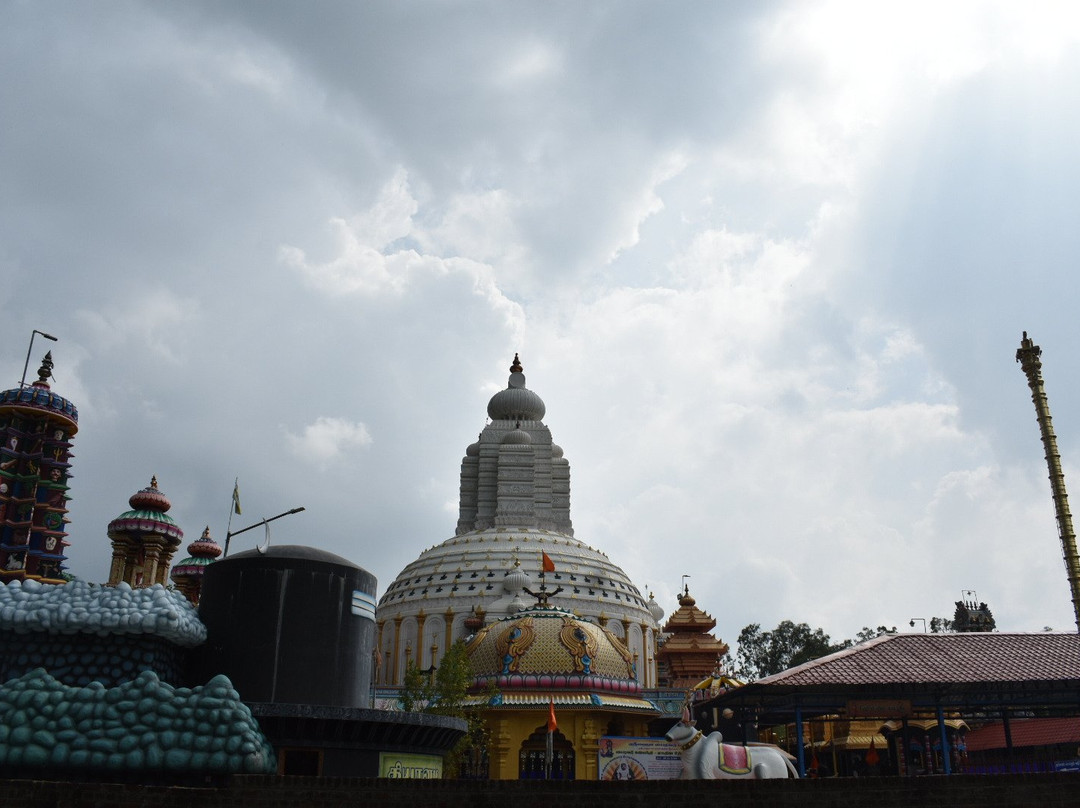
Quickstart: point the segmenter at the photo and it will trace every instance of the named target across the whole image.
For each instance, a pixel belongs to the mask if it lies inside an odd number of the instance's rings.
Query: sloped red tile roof
[[[907,684],[961,684],[1080,680],[1080,635],[1074,632],[1010,633],[987,633],[911,634],[886,635],[757,681],[756,686],[820,687]]]
[[[1080,717],[1053,717],[1055,718],[1014,719],[1010,721],[1010,733],[1013,747],[1024,747],[1063,744],[1080,744]],[[1003,749],[1007,747],[1003,724],[997,723],[968,732],[966,736],[967,752],[973,752],[994,749]]]

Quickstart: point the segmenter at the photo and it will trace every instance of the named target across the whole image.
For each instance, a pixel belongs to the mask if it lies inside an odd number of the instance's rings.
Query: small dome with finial
[[[521,429],[521,424],[519,420],[515,425],[515,429],[508,432],[502,437],[500,443],[507,445],[518,445],[527,446],[533,444],[533,437],[526,431]]]
[[[665,611],[655,599],[654,593],[650,591],[649,594],[649,599],[647,603],[647,609],[653,617],[656,622],[659,623],[665,614]]]
[[[514,361],[510,368],[511,373],[507,389],[501,391],[491,398],[488,404],[488,416],[494,421],[541,421],[546,413],[546,406],[539,396],[525,387],[525,378],[518,354],[515,353]]]
[[[221,546],[211,537],[208,525],[204,530],[200,538],[189,544],[187,550],[191,556],[175,564],[169,576],[177,586],[193,604],[197,605],[201,591],[201,583],[206,567],[215,562],[217,558],[222,552]]]
[[[171,508],[171,503],[168,499],[158,488],[158,482],[155,474],[152,478],[149,486],[138,491],[129,498],[130,507],[136,510],[150,510],[166,512]]]
[[[503,583],[504,591],[509,594],[514,594],[519,592],[531,583],[531,579],[527,572],[520,566],[520,562],[515,559],[513,569],[504,576]]]
[[[678,596],[678,601],[681,607],[689,608],[696,605],[696,600],[689,594],[688,585],[684,585],[684,592]]]
[[[187,550],[194,558],[189,560],[201,559],[215,559],[222,554],[222,547],[211,537],[209,526],[206,526],[200,538],[189,544]],[[186,562],[179,562],[182,564]]]
[[[183,539],[183,531],[166,512],[171,506],[170,500],[157,488],[157,479],[154,475],[149,486],[138,491],[128,499],[132,510],[123,513],[109,523],[106,534],[113,539],[128,537],[137,542],[154,535],[165,537],[172,546],[178,546]]]

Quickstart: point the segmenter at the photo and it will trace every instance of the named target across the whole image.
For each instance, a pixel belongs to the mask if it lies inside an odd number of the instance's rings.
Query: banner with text
[[[678,779],[682,770],[681,756],[676,746],[662,738],[649,738],[606,736],[600,739],[598,773],[601,780],[649,780]]]

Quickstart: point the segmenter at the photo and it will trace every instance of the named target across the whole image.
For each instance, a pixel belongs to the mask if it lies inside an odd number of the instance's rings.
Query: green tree
[[[954,621],[943,617],[932,617],[929,623],[930,631],[932,633],[943,633],[953,630],[954,625]]]
[[[745,680],[750,681],[777,673],[848,647],[851,641],[834,644],[821,628],[813,629],[807,624],[784,620],[773,631],[762,631],[760,625],[755,623],[747,626],[740,632],[736,659],[738,667],[736,675]]]
[[[460,640],[453,643],[432,675],[421,671],[410,661],[407,667],[399,697],[403,710],[429,713],[464,719],[468,726],[467,732],[444,759],[444,775],[451,778],[456,776],[464,760],[478,750],[486,749],[489,740],[487,728],[478,709],[469,706],[466,702],[473,677],[464,642]],[[495,694],[493,688],[486,695],[488,699]]]
[[[856,634],[854,642],[859,643],[867,641],[886,634],[893,634],[897,632],[897,628],[894,626],[890,628],[880,624],[875,630],[865,626]]]
[[[432,697],[433,689],[431,682],[410,658],[406,666],[402,687],[399,693],[399,701],[406,712],[425,711]]]

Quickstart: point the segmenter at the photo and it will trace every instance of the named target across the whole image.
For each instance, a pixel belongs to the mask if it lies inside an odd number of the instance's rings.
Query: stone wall
[[[472,808],[540,808],[586,802],[591,808],[649,808],[672,805],[682,808],[843,808],[868,805],[877,808],[954,808],[959,805],[1005,808],[1072,808],[1080,802],[1080,774],[1058,773],[1037,775],[967,776],[904,778],[864,778],[792,781],[653,781],[649,782],[423,781],[246,776],[234,777],[228,785],[218,788],[71,783],[12,780],[0,782],[5,808],[36,808],[40,806],[93,806],[97,808],[190,808],[293,808],[341,808],[345,806],[400,806],[404,808],[468,805]]]

